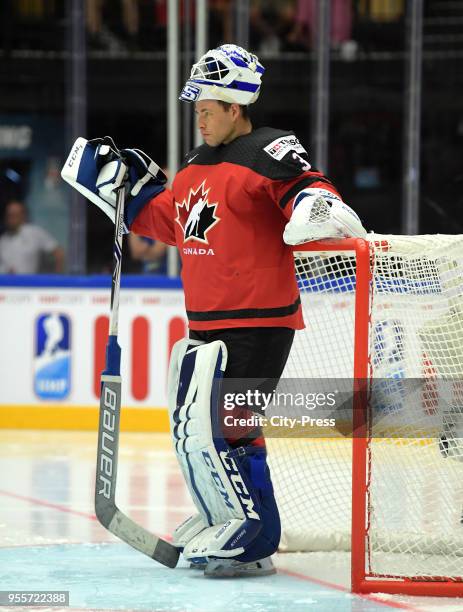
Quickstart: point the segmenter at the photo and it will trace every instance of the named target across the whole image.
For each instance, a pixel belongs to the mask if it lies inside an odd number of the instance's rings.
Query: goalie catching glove
[[[118,150],[113,141],[109,136],[88,141],[83,138],[78,138],[75,142],[61,172],[62,178],[100,208],[115,223],[116,196],[117,190],[123,186],[126,191],[124,223],[126,233],[137,215],[147,202],[164,190],[163,186],[167,180],[165,175],[157,164],[144,153],[137,149],[126,149]]]
[[[367,233],[356,213],[338,197],[330,191],[316,188],[302,190],[296,197],[294,201],[292,215],[284,231],[283,238],[285,243],[289,245],[296,245],[316,240],[320,240],[328,238],[352,237],[365,238]]]

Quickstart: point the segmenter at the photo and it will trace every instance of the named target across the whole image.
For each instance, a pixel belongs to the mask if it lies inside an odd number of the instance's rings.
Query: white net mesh
[[[371,378],[369,408],[371,416],[368,450],[367,539],[367,567],[370,576],[414,577],[429,580],[434,577],[458,578],[463,576],[463,401],[463,236],[371,236],[372,296],[369,329],[369,367]],[[333,430],[325,439],[293,438],[268,438],[269,457],[283,524],[282,550],[349,550],[352,497],[352,440]],[[295,254],[296,268],[307,329],[298,333],[284,375],[293,378],[341,378],[352,383],[355,346],[354,319],[356,261],[354,251],[332,254],[309,252]]]

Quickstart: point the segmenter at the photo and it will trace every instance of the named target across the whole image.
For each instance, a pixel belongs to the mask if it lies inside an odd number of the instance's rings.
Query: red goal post
[[[367,406],[368,353],[369,355],[370,285],[371,276],[369,243],[360,239],[345,239],[339,241],[335,240],[317,241],[292,248],[295,258],[300,254],[315,253],[334,255],[348,253],[355,253],[356,264],[355,277],[356,290],[355,295],[354,334],[355,340],[353,374],[354,378],[353,413],[352,429],[357,433],[352,439],[352,509],[351,585],[354,592],[369,592],[361,590],[365,577],[365,547],[366,503],[367,447],[366,412],[363,408]]]

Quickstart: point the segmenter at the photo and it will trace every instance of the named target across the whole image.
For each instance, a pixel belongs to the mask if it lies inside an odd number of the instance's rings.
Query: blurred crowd
[[[33,274],[44,272],[62,273],[64,269],[64,252],[54,237],[44,228],[29,222],[26,205],[21,200],[13,199],[6,203],[4,215],[4,227],[0,237],[0,274]]]
[[[65,256],[63,249],[49,231],[40,225],[30,222],[27,207],[23,201],[18,199],[11,199],[6,204],[3,216],[3,225],[0,231],[0,274],[14,274],[63,273],[66,267]],[[136,273],[165,275],[167,270],[167,246],[161,242],[130,233],[127,238],[126,245],[128,252],[124,262],[124,266],[127,272]],[[97,269],[91,266],[93,272],[110,272],[110,262]]]
[[[403,117],[405,26],[406,0],[325,0],[330,3],[331,85],[330,120],[330,171],[347,202],[353,202],[366,225],[393,234],[400,230],[401,216],[404,124]],[[422,170],[422,229],[426,231],[463,231],[463,206],[455,193],[461,193],[461,149],[463,138],[463,120],[457,94],[461,89],[461,75],[463,3],[431,1],[424,3],[423,47],[424,51],[423,91]],[[28,142],[28,154],[11,150],[11,159],[0,158],[0,273],[60,272],[68,269],[65,247],[67,240],[69,207],[61,205],[65,198],[61,190],[59,148],[53,153],[47,151],[48,143],[33,150]],[[114,66],[121,53],[131,66],[141,65],[136,54],[149,53],[160,66],[165,59],[168,0],[80,0],[85,12],[88,52],[98,60],[109,58],[104,66]],[[248,48],[260,56],[276,77],[290,82],[310,57],[317,38],[317,0],[248,0]],[[0,4],[0,29],[5,65],[11,64],[9,53],[16,53],[24,64],[34,58],[44,64],[41,52],[52,58],[67,47],[69,0],[3,0]],[[119,109],[109,113],[94,89],[93,112],[88,112],[89,132],[98,135],[108,132],[155,155],[151,148],[164,127],[153,105],[137,105],[139,116],[133,121]],[[293,86],[285,98],[261,112],[255,122],[293,129],[309,145],[311,114],[296,97]],[[124,273],[166,274],[166,245],[130,234],[125,250]],[[208,49],[227,42],[239,42],[235,37],[245,3],[232,0],[208,0]],[[182,49],[186,40],[194,41],[196,0],[178,0]],[[87,214],[87,237],[90,245],[107,243],[100,237],[110,235],[108,223],[90,208]],[[111,270],[111,249],[87,249],[87,272],[105,273]],[[4,113],[31,112],[18,108],[14,96],[4,104]],[[35,125],[32,114],[18,120],[18,125]],[[300,92],[309,100],[308,75]],[[2,142],[0,129],[0,148],[11,148],[11,137]],[[268,92],[278,91],[270,77]],[[56,122],[63,120],[55,106]],[[445,20],[441,15],[444,3],[447,11]],[[54,163],[37,163],[45,157]],[[37,131],[43,118],[37,119]],[[20,76],[10,82],[18,84]],[[34,163],[26,161],[33,155]]]
[[[151,52],[163,52],[166,48],[168,0],[83,0],[85,15],[88,51],[109,56],[122,53]],[[333,54],[345,60],[355,59],[358,51],[397,48],[397,39],[401,39],[405,0],[330,0],[330,41]],[[247,4],[249,29],[248,47],[260,55],[274,56],[283,53],[306,53],[312,50],[316,41],[317,17],[317,0],[250,0]],[[66,269],[64,251],[46,228],[29,221],[26,207],[19,196],[3,203],[0,213],[0,273],[60,272]],[[60,51],[65,49],[70,3],[59,0],[4,0],[0,8],[4,28],[0,28],[4,52],[19,51]],[[126,272],[157,274],[166,274],[166,245],[131,234],[127,241]],[[208,0],[208,46],[212,48],[222,43],[235,42],[238,3],[233,0]],[[194,41],[195,12],[196,0],[179,0],[180,31],[184,42],[186,28],[191,26],[192,34],[189,39]],[[100,262],[89,269],[94,272],[107,272],[110,262]]]
[[[88,50],[109,53],[155,51],[166,51],[167,0],[85,0]],[[331,39],[332,49],[346,59],[353,59],[358,48],[366,51],[387,49],[394,50],[401,35],[401,23],[404,17],[405,0],[331,0]],[[255,51],[264,55],[285,52],[307,52],[313,47],[316,33],[316,0],[249,0],[249,46]],[[3,47],[9,50],[18,49],[59,50],[63,48],[66,28],[66,3],[59,0],[5,0],[3,4]],[[228,42],[235,42],[235,30],[237,3],[232,0],[208,0],[208,38],[209,48]],[[196,2],[192,0],[179,0],[180,26],[190,25],[194,27]]]

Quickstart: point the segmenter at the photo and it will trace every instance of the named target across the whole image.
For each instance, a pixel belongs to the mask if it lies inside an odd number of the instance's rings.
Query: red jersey
[[[262,128],[233,140],[230,144],[213,147],[202,145],[188,155],[175,177],[171,190],[165,190],[144,206],[131,227],[134,232],[178,247],[182,262],[182,278],[190,329],[197,330],[243,327],[284,327],[299,329],[304,327],[291,247],[285,245],[282,238],[284,227],[291,215],[293,198],[305,187],[321,187],[338,194],[329,180],[309,165],[306,151],[293,133],[269,128]]]

